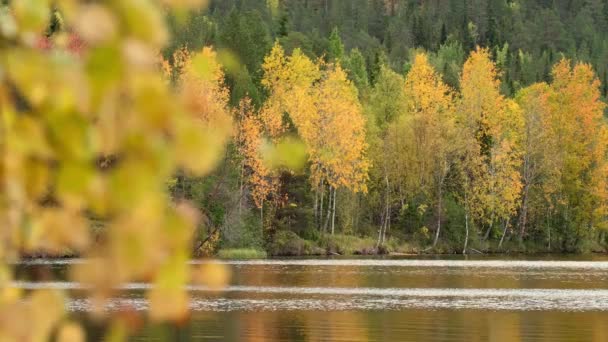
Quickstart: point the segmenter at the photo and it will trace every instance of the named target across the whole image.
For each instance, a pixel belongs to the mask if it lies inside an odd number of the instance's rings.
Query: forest
[[[169,18],[175,39],[163,52],[167,67],[176,66],[170,76],[176,86],[188,88],[187,73],[180,71],[189,52],[212,46],[217,51],[224,75],[218,77],[236,130],[219,168],[209,176],[198,178],[179,173],[170,185],[173,198],[192,200],[205,215],[207,224],[200,239],[217,241],[217,248],[255,248],[274,254],[372,253],[429,251],[455,253],[487,251],[572,252],[603,250],[606,245],[606,104],[608,68],[608,1],[547,1],[457,0],[449,1],[367,1],[211,1],[210,7],[181,24],[178,18]],[[306,160],[294,166],[263,163],[265,149],[285,141],[300,143]]]
[[[608,240],[607,136],[605,118],[608,81],[608,0],[547,1],[483,0],[422,1],[406,0],[315,0],[299,1],[225,0],[163,13],[146,22],[129,24],[137,34],[152,37],[158,54],[152,63],[135,42],[124,48],[137,65],[153,65],[197,123],[175,122],[177,149],[172,158],[179,162],[173,172],[164,172],[164,188],[175,207],[187,203],[198,219],[194,255],[314,255],[337,254],[529,252],[584,252],[605,250]],[[35,48],[46,53],[63,50],[83,61],[91,77],[99,77],[97,106],[103,103],[101,94],[126,71],[108,63],[119,56],[116,48],[98,49],[104,33],[80,20],[68,25],[69,10],[57,9],[43,20],[44,34],[33,42]],[[51,183],[33,193],[44,210],[61,201],[62,183],[82,178],[81,190],[94,187],[90,167],[50,167],[38,181]],[[93,121],[101,125],[94,159],[97,171],[114,170],[124,159],[119,152],[125,130],[114,117],[103,115]],[[104,239],[113,216],[97,204],[79,204],[97,240]],[[113,28],[105,13],[92,11],[91,22],[106,20],[107,31]],[[159,100],[148,105],[167,111],[177,110]],[[167,124],[166,114],[158,113],[155,125]],[[26,81],[15,75],[17,88]]]

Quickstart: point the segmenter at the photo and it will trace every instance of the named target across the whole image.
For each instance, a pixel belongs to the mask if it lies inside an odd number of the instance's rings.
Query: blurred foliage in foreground
[[[208,48],[193,56],[186,78],[197,85],[196,90],[178,93],[161,71],[158,54],[169,38],[164,18],[168,10],[182,17],[189,8],[205,6],[205,0],[121,1],[96,2],[72,0],[21,0],[4,2],[0,9],[0,252],[0,341],[45,341],[54,336],[61,341],[85,340],[84,331],[64,313],[64,293],[54,290],[21,291],[13,282],[11,266],[21,255],[39,251],[58,253],[68,250],[88,258],[88,262],[71,270],[70,278],[85,285],[96,309],[93,315],[110,323],[109,340],[122,340],[130,333],[126,321],[105,317],[104,304],[120,284],[135,281],[146,281],[154,284],[147,294],[150,304],[150,319],[157,321],[184,319],[188,311],[188,294],[183,289],[186,282],[201,282],[220,288],[227,280],[226,271],[220,265],[209,264],[194,270],[187,263],[191,250],[191,237],[199,216],[188,202],[172,203],[167,196],[166,183],[177,170],[192,176],[207,174],[222,154],[224,143],[231,133],[231,124],[227,113],[227,96],[214,52]],[[92,218],[105,223],[106,231],[101,241],[95,241],[89,226]]]

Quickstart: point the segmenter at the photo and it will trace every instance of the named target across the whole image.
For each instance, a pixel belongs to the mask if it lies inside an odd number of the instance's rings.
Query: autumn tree
[[[552,116],[550,102],[553,90],[545,83],[538,83],[520,90],[515,97],[522,111],[524,122],[524,129],[522,139],[523,162],[521,172],[523,185],[522,190],[522,201],[517,223],[520,243],[522,242],[526,234],[530,219],[530,208],[534,200],[544,202],[545,197],[540,190],[545,182],[552,178],[550,173],[555,171],[557,165],[553,165],[554,157],[558,155],[558,148],[551,140],[552,136],[549,130]]]
[[[370,157],[374,166],[370,172],[370,179],[379,193],[375,196],[381,200],[374,205],[380,209],[380,227],[378,231],[378,245],[382,244],[387,231],[390,227],[392,214],[391,209],[395,192],[402,205],[405,199],[403,189],[399,185],[409,165],[404,162],[403,156],[397,145],[392,142],[398,141],[390,138],[391,132],[399,128],[395,124],[405,111],[404,78],[386,66],[382,66],[380,70],[373,88],[370,92],[366,107],[368,139],[370,147]],[[389,170],[398,171],[393,178],[393,185],[389,180]],[[393,190],[393,186],[397,188],[397,192]]]
[[[552,161],[551,178],[546,182],[545,191],[559,219],[552,223],[570,227],[564,237],[564,248],[578,248],[581,238],[592,236],[598,228],[604,227],[607,207],[606,176],[607,167],[606,160],[607,132],[603,114],[606,105],[600,100],[600,83],[590,65],[580,63],[572,66],[570,61],[563,59],[553,67],[552,93],[549,99],[551,110],[551,117],[548,121],[548,142],[556,147],[556,155],[550,156]]]
[[[315,102],[318,118],[314,125],[315,129],[314,136],[306,140],[309,150],[313,183],[327,183],[330,188],[330,199],[332,216],[331,221],[331,233],[334,234],[335,228],[335,217],[336,193],[337,189],[343,187],[356,193],[367,191],[366,183],[368,175],[369,163],[366,156],[367,145],[365,133],[366,124],[358,98],[356,87],[348,80],[345,72],[339,64],[329,66],[318,88],[317,98]]]
[[[269,55],[265,58],[263,66],[264,72],[262,83],[269,91],[269,96],[262,110],[261,117],[269,132],[272,137],[278,138],[290,128],[284,117],[284,113],[288,114],[294,125],[298,130],[298,134],[305,140],[309,140],[314,133],[313,124],[317,116],[314,100],[314,92],[313,83],[320,78],[319,66],[308,58],[298,48],[289,56],[285,56],[284,50],[277,41]]]
[[[499,92],[500,82],[495,64],[492,61],[488,50],[479,48],[472,52],[464,65],[460,82],[461,90],[461,98],[458,110],[458,120],[464,140],[464,154],[460,168],[462,176],[462,201],[465,211],[465,220],[466,234],[464,252],[466,252],[469,230],[469,214],[476,223],[488,226],[485,238],[490,236],[494,223],[500,222],[504,225],[500,244],[502,244],[511,217],[518,208],[521,186],[521,178],[519,173],[521,132],[523,124],[519,107],[513,101],[505,99]]]
[[[406,77],[404,86],[405,100],[405,111],[402,116],[389,131],[387,139],[391,147],[396,150],[391,155],[401,162],[390,163],[393,169],[389,174],[394,181],[403,186],[400,192],[404,192],[411,196],[415,194],[422,194],[426,197],[431,198],[435,205],[437,221],[433,246],[437,244],[441,228],[444,190],[446,178],[456,159],[458,151],[458,138],[455,126],[455,116],[452,90],[442,82],[441,78],[431,66],[425,54],[417,54],[412,66]]]
[[[264,160],[263,154],[263,147],[265,140],[265,131],[263,123],[255,111],[249,98],[244,98],[240,103],[237,111],[239,120],[237,138],[237,145],[239,154],[242,158],[241,167],[241,171],[240,202],[243,198],[243,181],[246,180],[255,206],[263,213],[263,203],[270,198],[275,198],[278,191],[279,181],[277,171],[271,169]]]
[[[270,92],[267,100],[261,110],[260,119],[263,124],[269,140],[276,145],[282,138],[297,129],[298,135],[306,142],[310,141],[314,135],[314,122],[316,122],[317,114],[314,102],[313,87],[313,82],[319,78],[320,72],[318,66],[302,53],[299,49],[295,50],[291,56],[287,56],[279,43],[275,42],[271,52],[265,57],[263,66],[264,74],[261,84]]]
[[[333,233],[335,225],[335,208],[336,188],[345,187],[355,192],[364,191],[368,165],[365,156],[365,121],[362,115],[356,88],[347,78],[345,71],[338,65],[326,65],[322,71],[319,64],[312,61],[297,48],[291,55],[286,57],[282,47],[277,43],[265,60],[264,67],[265,74],[262,82],[271,92],[266,104],[262,111],[262,118],[275,136],[279,136],[291,127],[304,142],[308,151],[311,168],[311,183],[316,192],[321,192],[321,204],[325,191],[325,186],[329,186],[329,202],[325,227],[330,221]],[[284,120],[283,113],[288,113],[289,123]],[[316,217],[322,212],[322,204],[319,211],[315,210]]]

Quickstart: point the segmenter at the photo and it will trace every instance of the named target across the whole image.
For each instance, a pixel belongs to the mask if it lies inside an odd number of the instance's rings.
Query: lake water
[[[190,286],[192,316],[190,322],[180,327],[145,327],[133,340],[173,340],[194,341],[217,340],[246,341],[464,341],[608,341],[608,258],[603,255],[566,260],[503,260],[486,258],[418,259],[300,259],[226,262],[233,272],[232,284],[221,293],[212,292],[203,287]],[[17,286],[25,288],[61,288],[77,291],[80,285],[66,281],[50,282],[32,281],[28,274],[50,271],[61,276],[68,264],[79,260],[57,261],[38,260],[19,265]],[[125,296],[114,300],[107,310],[127,307],[139,311],[146,311],[148,304],[141,294],[150,284],[132,283],[123,285],[127,290]],[[68,309],[78,316],[84,317],[91,304],[87,300],[74,298],[67,303]],[[89,333],[92,341],[102,338],[92,324]]]

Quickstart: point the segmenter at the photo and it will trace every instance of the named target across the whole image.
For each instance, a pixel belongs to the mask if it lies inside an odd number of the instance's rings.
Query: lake
[[[204,341],[208,340],[253,341],[281,340],[286,341],[488,341],[608,341],[608,256],[588,256],[556,260],[543,258],[502,260],[497,257],[465,257],[416,259],[301,259],[246,261],[225,261],[233,273],[232,284],[222,292],[212,292],[203,287],[190,286],[192,316],[190,322],[180,327],[144,327],[134,341],[163,340]],[[82,260],[35,260],[17,266],[19,282],[14,285],[26,288],[50,287],[77,290],[79,285],[65,281],[51,282],[31,281],[31,275],[51,272],[61,277],[68,265]],[[139,311],[147,310],[147,303],[140,293],[150,285],[143,283],[124,284],[129,289],[125,296],[114,300],[107,310],[127,307]],[[73,298],[66,305],[76,316],[84,316],[91,304],[85,299]],[[90,325],[89,333],[91,341],[102,338],[94,325]]]

